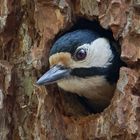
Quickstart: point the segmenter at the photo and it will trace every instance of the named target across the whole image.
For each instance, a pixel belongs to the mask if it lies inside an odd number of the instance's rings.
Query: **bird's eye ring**
[[[75,55],[75,59],[77,60],[81,60],[85,59],[85,58],[87,55],[87,50],[83,48],[79,48],[81,49],[76,50]]]

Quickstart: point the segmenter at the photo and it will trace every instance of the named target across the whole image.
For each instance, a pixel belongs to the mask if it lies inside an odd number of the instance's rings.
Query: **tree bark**
[[[140,40],[140,4],[139,0],[58,0],[0,0],[0,140],[78,140],[140,140],[140,48],[139,44]],[[55,37],[60,32],[65,31],[73,25],[78,16],[80,17],[92,20],[98,20],[103,28],[111,28],[115,39],[120,41],[121,47],[121,58],[127,63],[128,67],[122,67],[120,70],[120,76],[115,93],[110,105],[103,112],[95,114],[89,114],[83,106],[78,101],[76,96],[69,93],[65,93],[55,85],[48,86],[48,87],[35,85],[36,81],[48,68],[48,53]]]

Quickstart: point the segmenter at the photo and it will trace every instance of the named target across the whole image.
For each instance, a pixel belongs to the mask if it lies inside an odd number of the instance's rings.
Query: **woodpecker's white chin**
[[[108,83],[104,77],[105,76],[96,76],[94,77],[86,78],[72,77],[68,79],[61,80],[57,83],[59,87],[60,87],[66,91],[73,93],[75,93],[79,95],[79,96],[83,96],[91,100],[102,103],[104,104],[106,101],[107,105],[110,101],[113,95],[115,89],[115,85],[113,86]]]

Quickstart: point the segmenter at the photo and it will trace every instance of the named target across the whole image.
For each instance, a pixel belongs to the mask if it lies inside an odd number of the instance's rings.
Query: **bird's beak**
[[[62,67],[64,66],[58,65],[53,66],[55,67],[50,68],[50,70],[48,71],[40,78],[39,79],[36,83],[39,85],[46,85],[57,82],[57,81],[67,77],[71,74],[70,73],[71,70],[67,68]]]

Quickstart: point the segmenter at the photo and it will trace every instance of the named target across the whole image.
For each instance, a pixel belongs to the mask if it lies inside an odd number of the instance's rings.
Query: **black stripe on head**
[[[95,76],[104,76],[109,83],[112,84],[116,83],[119,77],[119,72],[120,66],[121,68],[120,61],[121,61],[119,57],[118,58],[114,58],[111,63],[113,63],[107,67],[99,67],[83,68],[78,68],[72,69],[71,74],[73,76],[75,76],[83,78]]]
[[[98,76],[96,75],[100,76],[105,75],[106,72],[107,74],[108,68],[94,67],[90,67],[92,68],[76,68],[72,69],[71,75],[86,78],[84,77]]]
[[[50,52],[50,56],[56,53],[63,52],[68,52],[72,54],[73,56],[73,54],[77,48],[78,47],[84,44],[89,43],[90,43],[96,39],[100,37],[96,32],[84,29],[82,30],[78,30],[71,32],[65,34],[57,40],[56,41],[53,46]]]

